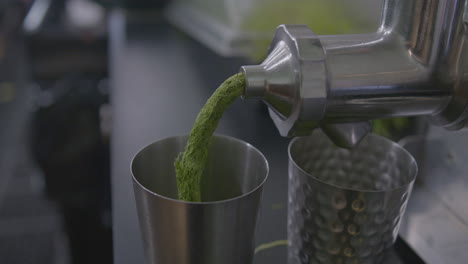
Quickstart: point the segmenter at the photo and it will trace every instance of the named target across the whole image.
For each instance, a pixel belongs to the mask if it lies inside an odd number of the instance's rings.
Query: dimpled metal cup
[[[289,247],[288,252],[288,263],[333,264],[374,264],[383,263],[386,254],[397,238],[400,220],[405,210],[417,172],[416,162],[410,154],[396,143],[376,135],[369,135],[356,147],[350,150],[337,147],[318,129],[311,136],[293,139],[289,146],[289,175],[288,232]]]
[[[202,202],[187,202],[178,200],[174,162],[177,155],[184,150],[187,140],[187,136],[170,137],[156,142],[145,147],[133,159],[131,167],[138,215],[143,241],[146,260],[148,264],[248,264],[253,262],[253,242],[256,223],[263,187],[268,175],[268,163],[262,153],[251,145],[243,141],[230,137],[215,135],[212,140],[201,184]]]

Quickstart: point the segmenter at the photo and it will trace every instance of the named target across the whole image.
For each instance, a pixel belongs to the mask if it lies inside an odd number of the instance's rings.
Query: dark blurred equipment
[[[28,65],[25,50],[24,40],[20,31],[22,22],[27,10],[29,0],[1,0],[0,5],[0,262],[11,264],[44,264],[67,263],[67,244],[64,239],[61,220],[54,203],[50,202],[41,191],[41,183],[38,170],[29,154],[29,146],[27,142],[27,130],[31,113],[31,95],[28,83]]]
[[[62,0],[36,0],[32,5],[23,23],[23,30],[27,38],[28,50],[31,61],[31,70],[32,78],[36,80],[51,79],[59,79],[70,73],[82,73],[97,76],[103,76],[107,74],[107,28],[105,20],[106,15],[103,8],[91,1],[77,0],[66,1]]]
[[[112,263],[112,245],[109,168],[109,147],[107,138],[101,131],[100,110],[108,101],[107,87],[104,80],[107,74],[107,29],[105,9],[94,1],[84,0],[34,0],[25,18],[23,25],[30,62],[30,74],[37,90],[36,100],[37,110],[33,113],[31,135],[31,148],[34,158],[43,172],[47,196],[58,204],[61,211],[66,232],[69,242],[72,264],[88,263]]]
[[[69,237],[73,263],[112,263],[112,251],[110,213],[109,164],[109,147],[100,132],[99,108],[107,101],[107,96],[97,89],[100,80],[87,79],[79,75],[72,75],[58,81],[39,92],[39,100],[40,106],[33,118],[32,141],[32,152],[45,176],[45,184],[47,195],[58,203],[63,213],[66,230]]]

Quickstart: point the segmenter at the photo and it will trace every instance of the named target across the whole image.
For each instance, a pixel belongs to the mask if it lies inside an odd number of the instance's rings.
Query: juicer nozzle
[[[429,116],[432,123],[450,129],[461,129],[468,125],[468,30],[465,24],[465,7],[467,1],[449,0],[432,1],[428,0],[386,0],[384,5],[381,25],[377,31],[369,34],[347,35],[315,35],[306,25],[282,25],[277,28],[267,58],[259,65],[241,67],[241,72],[245,73],[246,85],[244,97],[259,98],[269,106],[270,115],[282,136],[299,136],[311,134],[312,130],[320,127],[338,146],[351,147],[357,144],[371,130],[369,121],[374,119],[413,116]]]
[[[325,113],[327,100],[327,79],[325,60],[325,54],[319,38],[305,25],[282,25],[277,28],[273,43],[276,43],[263,63],[259,65],[242,66],[241,70],[245,75],[246,81],[245,98],[260,98],[269,106],[270,115],[281,135],[287,137],[308,135],[316,128],[321,127],[338,146],[349,148],[355,145],[366,135],[370,132],[371,126],[369,122],[363,122],[339,124],[329,124],[325,125],[321,123]]]

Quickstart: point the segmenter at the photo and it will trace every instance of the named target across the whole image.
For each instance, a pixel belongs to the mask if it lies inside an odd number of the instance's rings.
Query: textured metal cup
[[[288,233],[289,246],[288,253],[288,263],[335,264],[345,263],[378,264],[383,262],[386,254],[397,238],[400,220],[405,210],[417,172],[416,162],[408,152],[396,143],[376,135],[368,135],[356,148],[349,150],[336,147],[321,131],[315,131],[311,136],[293,139],[289,146],[289,176]]]
[[[214,136],[210,147],[208,159],[202,181],[202,202],[187,202],[178,200],[174,164],[175,157],[183,151],[187,140],[187,135],[163,139],[145,147],[133,159],[131,167],[133,176],[134,190],[147,263],[156,264],[245,264],[252,263],[254,246],[253,242],[256,223],[263,185],[268,175],[268,164],[262,153],[251,145],[238,139],[224,136]]]

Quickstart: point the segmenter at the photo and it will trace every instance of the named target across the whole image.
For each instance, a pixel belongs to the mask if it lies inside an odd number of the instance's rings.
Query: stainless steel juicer
[[[321,127],[330,138],[339,146],[350,147],[358,143],[371,129],[369,120],[380,118],[424,115],[429,117],[431,123],[456,131],[466,126],[468,118],[468,47],[467,38],[468,8],[465,0],[385,0],[381,24],[377,32],[369,34],[347,35],[316,35],[305,25],[282,25],[278,27],[270,48],[269,54],[262,64],[240,67],[246,76],[245,98],[260,98],[268,104],[271,117],[282,136],[300,136],[310,134],[313,129]]]

